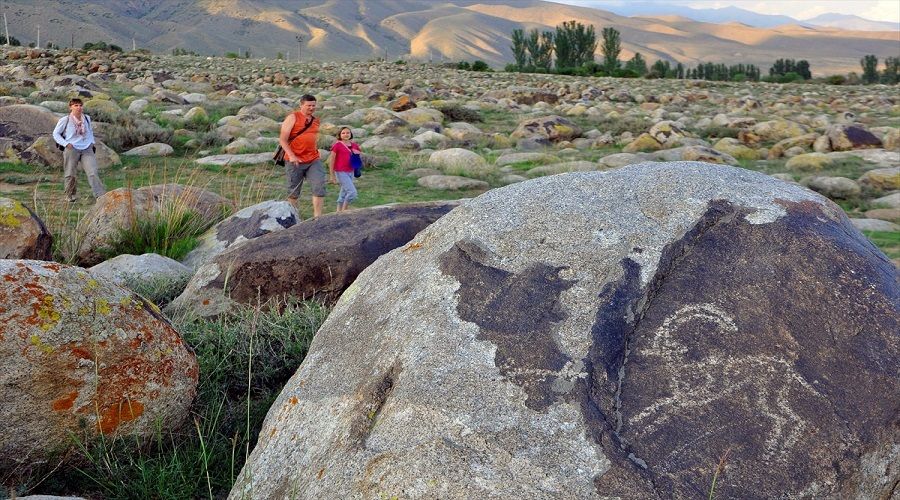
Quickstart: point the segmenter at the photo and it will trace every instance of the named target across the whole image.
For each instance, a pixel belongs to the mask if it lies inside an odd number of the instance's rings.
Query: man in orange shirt
[[[304,179],[308,179],[311,185],[312,197],[313,217],[321,216],[324,203],[326,176],[324,165],[319,158],[319,154],[316,144],[319,127],[319,119],[313,116],[317,104],[315,96],[307,94],[301,97],[299,109],[286,117],[281,126],[279,142],[285,153],[285,165],[288,194],[287,200],[296,208],[298,198]]]

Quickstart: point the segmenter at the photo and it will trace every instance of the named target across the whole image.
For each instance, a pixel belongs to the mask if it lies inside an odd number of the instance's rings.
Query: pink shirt
[[[350,164],[350,150],[356,153],[360,153],[360,148],[357,143],[351,142],[350,148],[346,147],[341,141],[337,141],[331,148],[331,154],[334,155],[334,171],[339,172],[354,172]]]

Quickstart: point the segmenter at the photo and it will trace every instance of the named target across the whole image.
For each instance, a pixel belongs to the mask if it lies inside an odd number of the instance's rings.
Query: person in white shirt
[[[63,149],[64,169],[64,186],[66,198],[70,202],[76,201],[76,185],[77,167],[80,162],[88,178],[94,197],[97,198],[106,193],[105,187],[98,175],[98,167],[95,155],[95,141],[90,118],[83,113],[83,103],[81,99],[74,98],[69,101],[70,114],[59,119],[53,131],[53,137],[56,143]]]

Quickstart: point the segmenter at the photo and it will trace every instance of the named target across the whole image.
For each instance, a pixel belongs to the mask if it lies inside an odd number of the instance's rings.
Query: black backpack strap
[[[66,121],[63,130],[61,134],[66,141],[67,139],[67,137],[65,135],[68,126],[70,115],[67,115],[66,117]]]

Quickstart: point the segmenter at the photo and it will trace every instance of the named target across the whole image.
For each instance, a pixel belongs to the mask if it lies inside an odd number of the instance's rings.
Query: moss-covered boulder
[[[51,260],[52,237],[41,219],[29,208],[18,201],[8,198],[0,197],[0,259],[22,259]]]

